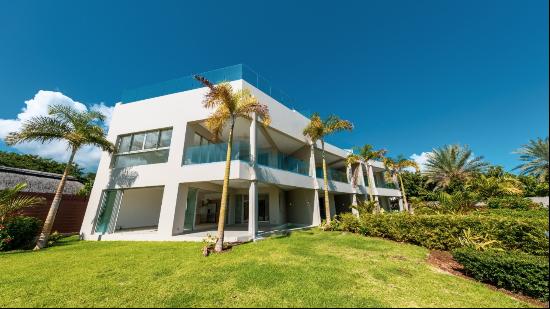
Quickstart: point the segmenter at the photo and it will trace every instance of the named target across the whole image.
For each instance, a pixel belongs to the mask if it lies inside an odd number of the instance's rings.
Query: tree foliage
[[[62,174],[64,171],[66,163],[61,163],[54,160],[40,157],[40,156],[28,154],[20,154],[12,152],[8,152],[0,151],[0,166],[5,166],[9,167],[27,169],[53,173]],[[86,176],[82,169],[78,164],[74,163],[71,169],[71,175],[81,180]]]
[[[523,175],[529,175],[537,177],[541,181],[549,181],[549,139],[547,136],[545,139],[539,138],[535,140],[530,140],[528,144],[521,146],[523,147],[515,152],[520,155],[520,160],[524,162],[524,163],[515,168]]]

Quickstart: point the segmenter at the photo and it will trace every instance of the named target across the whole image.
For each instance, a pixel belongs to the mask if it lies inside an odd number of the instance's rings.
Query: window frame
[[[117,157],[128,155],[143,153],[159,151],[165,150],[169,150],[171,145],[172,139],[173,134],[173,127],[164,127],[162,128],[154,129],[150,130],[133,132],[131,133],[121,134],[117,136],[115,153],[113,155],[113,159],[111,163],[111,168],[114,168],[115,162],[116,164]],[[154,132],[156,131],[158,132],[157,140],[155,148],[151,148],[145,149],[146,141],[147,137],[147,133]],[[172,130],[172,134],[170,136],[170,146],[159,147],[162,134],[163,131],[167,131]],[[131,150],[134,140],[134,135],[144,134],[144,138],[141,149],[137,150]],[[122,139],[127,136],[131,136],[129,146],[129,150],[124,152],[119,152],[119,149]]]

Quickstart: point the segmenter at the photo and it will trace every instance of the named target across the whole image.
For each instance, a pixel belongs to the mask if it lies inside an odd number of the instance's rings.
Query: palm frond
[[[44,199],[36,196],[28,195],[21,195],[21,192],[27,187],[27,183],[19,183],[13,187],[2,190],[0,190],[0,223],[4,221],[9,217],[14,214],[21,209],[24,208],[36,206],[44,201]]]
[[[537,177],[539,180],[544,181],[548,179],[549,173],[549,140],[547,136],[545,139],[539,138],[535,140],[530,140],[528,144],[524,145],[514,153],[520,154],[520,160],[525,162],[515,168],[515,169],[519,170],[522,175],[531,175]]]
[[[10,132],[7,136],[5,140],[8,145],[14,145],[19,143],[37,141],[43,143],[64,139],[71,132],[71,128],[67,123],[63,122],[59,119],[45,116],[36,116],[24,122],[21,129],[16,132]]]

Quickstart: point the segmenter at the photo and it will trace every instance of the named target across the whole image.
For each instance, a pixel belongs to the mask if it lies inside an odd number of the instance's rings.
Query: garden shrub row
[[[34,243],[34,241],[39,232],[42,225],[41,221],[33,217],[18,216],[11,218],[3,224],[0,224],[0,251],[5,251],[21,249],[29,249]]]
[[[549,243],[547,234],[548,228],[548,220],[539,218],[516,218],[504,216],[457,215],[453,214],[435,215],[411,215],[403,213],[397,214],[370,214],[362,215],[359,219],[350,214],[345,214],[333,221],[332,229],[360,233],[367,236],[382,237],[397,241],[410,243],[433,249],[449,251],[461,247],[460,238],[466,230],[470,230],[471,234],[482,236],[486,239],[498,241],[498,246],[507,250],[519,250],[533,255],[548,256]]]
[[[524,210],[535,209],[540,208],[540,205],[527,198],[516,196],[505,196],[501,197],[492,197],[487,200],[487,206],[492,209],[511,209]]]
[[[514,251],[507,252],[503,251],[477,251],[471,248],[461,248],[453,251],[453,256],[458,262],[464,266],[465,273],[482,282],[490,283],[498,287],[547,301],[549,296],[548,284],[549,276],[549,266],[547,257],[536,256]]]

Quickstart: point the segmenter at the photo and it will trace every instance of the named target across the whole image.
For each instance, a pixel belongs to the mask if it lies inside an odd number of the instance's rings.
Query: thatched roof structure
[[[56,190],[62,175],[58,174],[32,170],[2,166],[0,166],[0,190],[10,187],[12,187],[19,183],[27,183],[27,186],[23,192],[46,193],[55,193]],[[83,184],[71,176],[68,177],[64,190],[64,194],[75,195],[83,186]]]

